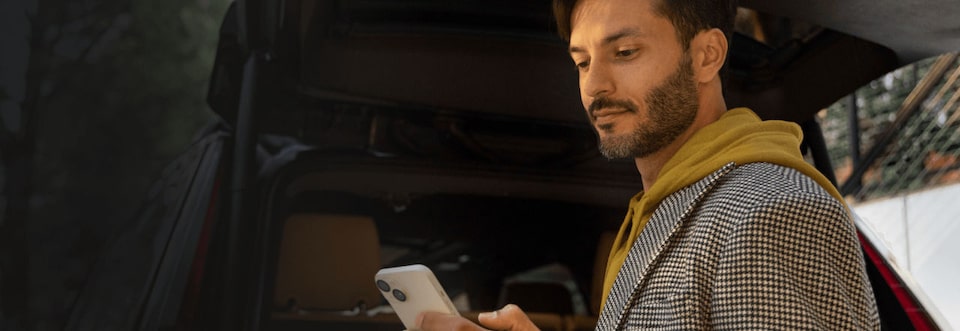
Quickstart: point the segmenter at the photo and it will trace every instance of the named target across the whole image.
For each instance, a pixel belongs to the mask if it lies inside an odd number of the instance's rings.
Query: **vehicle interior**
[[[216,234],[199,235],[204,257],[222,256],[207,267],[204,290],[186,290],[186,303],[172,310],[216,317],[198,324],[238,330],[403,330],[372,279],[379,268],[418,263],[430,266],[463,315],[474,320],[477,313],[517,302],[543,330],[593,330],[600,303],[599,287],[611,239],[624,217],[628,200],[643,188],[632,161],[608,161],[597,152],[596,137],[582,112],[577,83],[577,73],[555,28],[549,0],[438,1],[238,0],[224,18],[209,95],[210,106],[229,124],[233,140],[225,162]],[[833,177],[815,114],[858,87],[890,71],[923,58],[960,50],[960,15],[952,0],[916,2],[851,0],[771,1],[743,0],[725,71],[724,93],[729,107],[750,107],[764,118],[798,122],[805,131],[804,151],[826,176]],[[868,262],[885,329],[938,328],[920,308],[908,306],[884,277],[884,263]],[[274,148],[263,141],[279,137],[296,141]]]
[[[541,328],[556,330],[593,329],[599,305],[599,283],[611,234],[619,227],[627,200],[643,188],[631,161],[607,161],[598,154],[594,135],[582,114],[574,69],[564,42],[556,34],[549,1],[328,1],[286,0],[281,4],[250,2],[234,9],[240,22],[225,23],[211,93],[211,106],[225,118],[260,135],[292,136],[307,146],[258,173],[258,245],[250,252],[261,273],[252,302],[265,329],[397,329],[401,327],[372,282],[378,268],[420,263],[430,267],[467,318],[513,301],[526,309]],[[807,138],[804,151],[828,177],[833,170],[822,155],[823,143],[814,114],[856,88],[904,64],[957,49],[960,32],[934,8],[951,5],[945,0],[925,4],[923,9],[893,1],[742,1],[723,83],[729,107],[749,106],[764,118],[800,122]],[[880,305],[886,328],[897,329],[909,324],[904,307],[891,298]],[[245,91],[257,91],[255,106],[243,104]],[[877,277],[877,296],[894,296]],[[263,52],[246,60],[234,49]],[[242,86],[252,73],[262,85]],[[896,15],[907,8],[914,16]]]

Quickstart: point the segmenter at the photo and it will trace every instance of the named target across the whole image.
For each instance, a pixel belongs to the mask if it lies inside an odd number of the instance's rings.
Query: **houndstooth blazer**
[[[767,163],[755,163],[738,166],[731,163],[704,179],[667,197],[656,210],[630,251],[615,280],[598,322],[597,330],[687,330],[710,329],[735,330],[764,329],[879,330],[879,321],[875,301],[865,270],[862,254],[853,225],[843,205],[810,178],[792,169]]]

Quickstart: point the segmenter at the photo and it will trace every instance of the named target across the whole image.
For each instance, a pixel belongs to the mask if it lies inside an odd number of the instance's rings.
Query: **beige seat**
[[[590,301],[590,307],[592,315],[599,315],[602,302],[602,290],[608,258],[616,235],[616,232],[602,232],[599,238],[596,251],[594,267],[594,275],[592,281]]]
[[[374,276],[380,267],[379,240],[377,231],[372,218],[352,215],[294,214],[286,220],[280,247],[274,298],[275,307],[281,308],[314,311],[337,311],[352,310],[358,307],[373,307],[379,305],[382,298],[374,283]]]

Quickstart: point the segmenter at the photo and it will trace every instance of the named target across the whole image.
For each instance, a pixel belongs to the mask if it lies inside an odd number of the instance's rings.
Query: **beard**
[[[647,106],[648,123],[642,123],[642,118],[638,118],[636,129],[626,134],[600,137],[598,132],[600,153],[608,159],[641,158],[653,154],[673,142],[690,127],[697,115],[699,104],[691,66],[693,61],[689,55],[684,54],[676,71],[661,84],[650,91],[644,100]],[[594,110],[613,106],[620,107],[635,114],[639,112],[638,108],[633,102],[626,100],[614,100],[606,98],[598,98],[590,105],[588,114],[592,114]],[[597,130],[612,130],[611,126],[602,126]],[[596,120],[591,116],[591,121]]]

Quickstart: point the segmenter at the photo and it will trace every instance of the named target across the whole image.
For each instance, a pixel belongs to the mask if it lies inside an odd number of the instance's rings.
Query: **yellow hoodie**
[[[843,198],[831,182],[812,166],[805,162],[800,152],[802,133],[798,125],[783,121],[763,121],[748,108],[737,108],[727,112],[717,121],[706,126],[693,135],[662,168],[656,181],[650,188],[632,197],[626,216],[612,247],[606,268],[603,289],[604,304],[618,272],[634,242],[662,200],[676,191],[695,183],[732,161],[739,165],[758,162],[766,162],[794,169],[813,179],[843,204]]]

